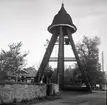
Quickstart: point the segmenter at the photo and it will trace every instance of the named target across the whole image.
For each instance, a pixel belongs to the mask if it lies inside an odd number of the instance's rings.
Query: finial
[[[62,0],[62,6],[64,6],[64,0]]]

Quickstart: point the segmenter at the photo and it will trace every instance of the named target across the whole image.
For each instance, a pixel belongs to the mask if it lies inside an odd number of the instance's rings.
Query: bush
[[[0,71],[0,81],[4,81],[4,80],[8,79],[7,73],[4,71]]]

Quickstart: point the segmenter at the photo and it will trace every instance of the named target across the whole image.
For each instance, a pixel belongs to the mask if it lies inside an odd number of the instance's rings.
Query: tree
[[[57,83],[58,82],[57,79],[57,68],[54,68],[53,70],[52,77],[52,81],[53,83]]]
[[[52,68],[53,67],[49,66],[49,63],[46,68],[45,68],[43,80],[44,83],[50,83],[52,79],[52,75],[53,73]]]
[[[88,80],[90,81],[91,85],[94,84],[96,84],[98,82],[100,83],[101,82],[101,78],[100,76],[104,77],[103,76],[105,75],[102,75],[101,68],[101,64],[99,62],[99,49],[98,47],[100,43],[100,38],[97,37],[91,38],[84,36],[84,37],[81,43],[77,44],[76,46],[79,57],[80,58],[81,64],[83,68],[87,74],[88,76]]]
[[[25,60],[26,62],[25,57],[26,57],[28,53],[26,53],[22,54],[21,51],[22,42],[18,42],[20,43],[13,43],[9,45],[8,44],[9,50],[8,51],[2,50],[0,54],[0,71],[5,71],[6,72],[11,71],[12,72],[20,70],[25,66]]]
[[[72,84],[73,82],[73,68],[72,70],[70,66],[64,70],[64,83],[67,84]]]

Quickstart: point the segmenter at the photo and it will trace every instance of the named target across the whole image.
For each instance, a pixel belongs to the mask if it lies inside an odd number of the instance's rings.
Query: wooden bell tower
[[[52,36],[46,51],[42,61],[39,69],[35,78],[35,82],[40,82],[41,79],[43,75],[45,69],[49,61],[50,57],[51,54],[54,46],[58,36],[59,38],[59,43],[58,58],[57,72],[58,72],[57,78],[58,78],[59,87],[62,88],[64,87],[64,37],[68,37],[69,40],[77,62],[82,75],[86,85],[89,91],[91,91],[91,88],[86,74],[84,70],[82,69],[78,54],[77,54],[74,42],[72,35],[77,29],[75,25],[74,25],[70,16],[66,11],[64,7],[64,4],[62,4],[61,8],[58,13],[54,18],[52,24],[48,27],[48,31],[53,34],[52,35]]]

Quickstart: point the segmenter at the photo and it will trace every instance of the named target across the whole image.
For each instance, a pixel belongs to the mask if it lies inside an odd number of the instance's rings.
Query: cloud
[[[86,17],[92,15],[90,16],[94,15],[92,16],[98,16],[107,14],[107,0],[66,0],[65,5],[66,5],[69,12],[69,13],[74,15],[74,17],[79,18]]]

